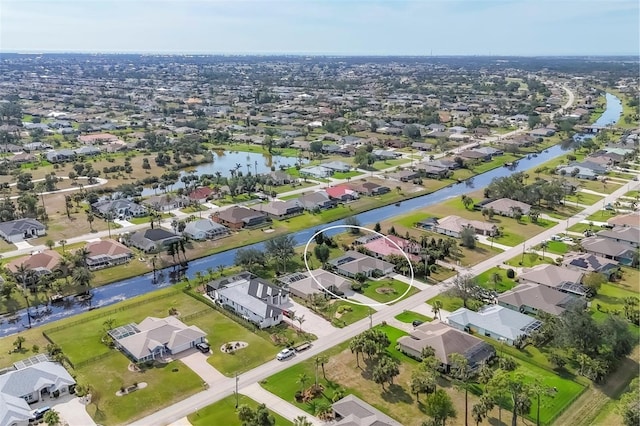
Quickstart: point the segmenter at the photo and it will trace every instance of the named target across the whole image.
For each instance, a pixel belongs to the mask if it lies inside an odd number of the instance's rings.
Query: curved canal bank
[[[374,209],[355,215],[359,222],[364,225],[383,221],[406,212],[424,208],[463,194],[482,189],[490,184],[493,179],[510,175],[516,171],[521,171],[533,168],[557,157],[565,151],[560,145],[556,145],[537,155],[520,159],[514,168],[499,167],[473,177],[472,184],[461,183],[443,188],[432,193],[420,196],[404,201],[398,205],[390,205]],[[160,271],[161,279],[154,283],[153,274],[149,273],[96,288],[92,292],[91,308],[95,308],[107,306],[154,290],[172,285],[168,278],[171,268]],[[90,308],[86,301],[74,301],[68,299],[67,303],[31,309],[33,326],[39,326],[86,311]],[[190,261],[186,277],[193,278],[197,272],[205,272],[209,269],[233,264],[236,253],[240,248],[236,248]],[[622,104],[618,98],[607,93],[607,108],[594,125],[604,126],[616,122],[622,111]],[[15,315],[15,319],[11,322],[4,320],[0,326],[0,337],[16,333],[23,329],[27,323],[27,310],[23,309]],[[317,230],[317,226],[291,233],[298,245],[304,245]],[[242,247],[264,250],[264,241]],[[344,219],[325,224],[325,226],[341,225]],[[339,230],[326,233],[330,236],[336,234]]]

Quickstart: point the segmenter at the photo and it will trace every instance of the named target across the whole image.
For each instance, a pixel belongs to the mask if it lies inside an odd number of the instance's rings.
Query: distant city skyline
[[[205,54],[260,54],[366,56],[457,56],[461,55],[494,56],[563,56],[640,55],[640,8],[638,0],[586,0],[576,1],[554,0],[422,0],[418,1],[390,0],[283,0],[279,1],[165,0],[3,0],[0,4],[0,52],[51,52]]]

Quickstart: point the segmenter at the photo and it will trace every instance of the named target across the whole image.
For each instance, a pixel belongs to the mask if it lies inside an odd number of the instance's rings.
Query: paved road
[[[309,350],[283,362],[273,360],[241,375],[239,385],[241,390],[295,364],[311,358],[320,353],[361,333],[369,328],[369,318],[365,318],[343,329],[336,329],[332,335],[317,339]],[[194,411],[233,393],[235,385],[233,379],[228,379],[216,383],[216,388],[201,392],[149,416],[134,422],[135,425],[165,425],[177,420]],[[441,283],[435,285],[393,305],[376,312],[372,316],[373,323],[378,324],[384,321],[390,321],[396,315],[402,312],[424,304],[426,300],[436,296],[447,289],[451,285],[453,277]],[[467,271],[473,275],[477,275],[522,253],[524,247],[532,247],[549,238],[553,235],[564,231],[566,226],[564,222],[544,231],[525,242],[471,267]],[[593,205],[589,207],[567,220],[570,227],[588,216],[599,210],[599,205]],[[606,200],[612,200],[629,191],[640,187],[636,181],[627,184],[608,196]]]

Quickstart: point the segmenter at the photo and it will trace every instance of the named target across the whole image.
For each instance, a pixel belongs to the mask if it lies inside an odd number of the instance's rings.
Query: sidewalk
[[[239,393],[247,396],[260,403],[264,403],[269,409],[279,414],[289,420],[293,422],[296,417],[305,417],[314,425],[321,426],[325,423],[314,417],[290,403],[269,392],[264,389],[257,383],[252,384],[240,389]]]

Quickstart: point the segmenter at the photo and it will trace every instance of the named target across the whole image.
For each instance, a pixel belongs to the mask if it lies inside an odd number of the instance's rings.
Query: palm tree
[[[63,254],[65,253],[65,246],[67,242],[65,239],[63,239],[58,242],[62,248]]]
[[[87,211],[86,214],[86,219],[89,224],[90,228],[90,232],[94,232],[94,230],[92,224],[94,222],[95,218],[92,212],[91,211]]]
[[[307,417],[303,416],[299,416],[295,418],[293,424],[295,426],[311,426],[314,424],[310,421],[309,421]]]
[[[436,300],[433,302],[432,309],[434,316],[437,316],[441,321],[441,310],[443,307],[443,305],[441,301],[440,300]]]
[[[327,355],[325,355],[321,354],[316,357],[316,361],[320,363],[322,369],[323,377],[326,380],[325,364],[328,363],[329,359]]]
[[[309,379],[306,373],[302,373],[298,376],[297,383],[299,383],[301,386],[301,391],[304,391],[306,383],[307,383]]]
[[[88,258],[91,254],[92,253],[85,248],[87,247],[83,247],[83,248],[77,250],[74,254],[74,264],[79,267],[86,267],[87,265],[87,260]]]
[[[490,277],[490,279],[494,286],[494,290],[497,291],[497,285],[502,282],[502,277],[498,272],[494,272]]]

